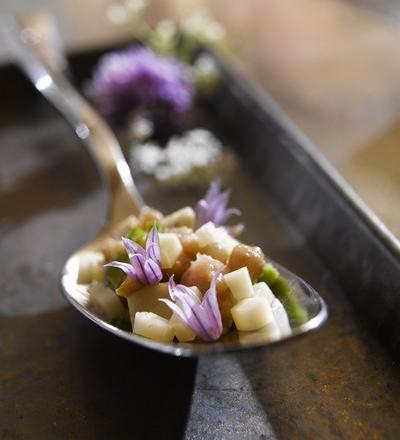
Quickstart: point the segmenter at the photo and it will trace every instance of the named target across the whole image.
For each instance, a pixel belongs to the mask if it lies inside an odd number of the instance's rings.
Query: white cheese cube
[[[248,271],[247,267],[244,267],[224,275],[224,279],[230,290],[232,294],[237,301],[254,296],[254,292],[251,279]]]
[[[195,234],[197,238],[200,247],[204,247],[210,243],[219,242],[219,235],[217,230],[215,227],[214,223],[210,222],[208,222],[200,227],[200,228],[196,230]]]
[[[192,331],[179,317],[176,313],[173,313],[172,317],[171,317],[169,322],[177,339],[181,342],[188,342],[194,340],[196,336],[195,332]]]
[[[282,337],[289,336],[292,332],[286,310],[280,301],[275,297],[271,304],[271,308],[274,316],[275,321],[280,331]]]
[[[266,298],[256,297],[244,299],[238,302],[231,310],[232,317],[236,326],[239,331],[250,331],[257,330],[265,326],[269,323],[274,321],[274,319],[271,308]]]
[[[247,332],[239,331],[238,333],[239,341],[242,343],[255,343],[255,344],[259,343],[261,344],[269,342],[273,342],[280,339],[280,333],[279,329],[274,321],[272,321],[265,326],[260,329],[256,331],[245,331]]]
[[[113,290],[107,287],[103,284],[99,282],[95,281],[90,284],[88,288],[88,293],[89,293],[91,302],[95,308],[98,313],[103,317],[108,320],[121,316],[124,312],[124,308],[119,298]]]
[[[182,251],[182,245],[178,237],[175,233],[159,233],[160,246],[161,254],[161,267],[164,269],[172,268]]]
[[[272,291],[268,285],[264,282],[261,282],[254,284],[253,288],[255,297],[263,297],[267,299],[270,305],[275,298],[275,297]]]
[[[185,207],[170,214],[163,218],[160,222],[162,227],[176,227],[185,226],[190,228],[194,228],[195,219],[196,215],[192,207]]]
[[[174,334],[173,329],[169,323],[169,321],[161,317],[154,313],[148,312],[137,312],[134,321],[133,332],[138,335],[143,336],[155,340],[165,342],[170,342],[174,339]]]
[[[157,285],[144,286],[127,297],[129,312],[133,328],[134,327],[134,323],[137,312],[152,312],[166,319],[171,317],[172,313],[168,306],[158,299],[165,298],[169,299],[168,283],[161,283]]]
[[[79,284],[89,284],[94,278],[94,276],[97,272],[97,267],[104,264],[104,257],[102,253],[93,251],[84,251],[79,254],[79,261],[78,280],[77,280]]]
[[[228,253],[229,254],[230,254],[235,246],[239,244],[239,241],[234,238],[227,233],[225,229],[221,228],[217,228],[218,242],[221,243]]]
[[[285,337],[291,334],[291,329],[286,311],[280,301],[276,298],[271,290],[268,285],[264,282],[260,282],[253,286],[255,295],[257,297],[263,297],[267,299],[271,307],[272,312],[274,316],[275,323],[279,329],[281,337]]]

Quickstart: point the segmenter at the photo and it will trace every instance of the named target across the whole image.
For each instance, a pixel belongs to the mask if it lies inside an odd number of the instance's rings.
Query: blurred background
[[[241,0],[153,0],[150,5],[150,21],[167,17],[178,20],[197,9],[207,8],[225,28],[235,62],[272,95],[279,104],[349,182],[364,200],[399,238],[400,230],[400,3],[393,0]],[[43,9],[54,13],[68,50],[76,52],[126,41],[129,37],[126,29],[113,26],[107,19],[106,11],[112,0],[86,0],[82,2],[63,0],[2,0],[1,10],[9,12]],[[4,48],[0,48],[0,62],[6,63],[9,57]]]

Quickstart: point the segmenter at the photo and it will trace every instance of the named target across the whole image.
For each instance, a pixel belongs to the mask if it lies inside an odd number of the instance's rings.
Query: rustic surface
[[[398,367],[383,352],[354,313],[332,277],[307,250],[305,243],[275,207],[253,189],[250,181],[240,172],[235,178],[234,203],[244,210],[248,228],[245,239],[260,243],[269,254],[305,278],[324,296],[330,309],[329,323],[320,331],[274,349],[229,356],[204,358],[199,361],[170,358],[147,351],[118,340],[92,325],[70,308],[61,297],[58,288],[58,276],[65,259],[81,244],[94,237],[102,222],[104,211],[104,198],[92,167],[66,125],[39,99],[8,104],[1,107],[0,192],[0,259],[2,270],[0,297],[0,439],[87,439],[130,438],[247,439],[303,438],[397,439],[400,427]],[[178,206],[181,199],[170,194],[156,194],[152,187],[142,186],[145,199],[165,209],[170,199]]]

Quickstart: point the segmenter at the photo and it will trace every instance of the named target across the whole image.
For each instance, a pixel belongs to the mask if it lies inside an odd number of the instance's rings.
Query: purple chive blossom
[[[176,285],[172,276],[170,277],[168,285],[170,297],[177,303],[175,303],[167,299],[159,299],[168,305],[172,311],[176,313],[181,320],[200,338],[205,341],[215,341],[221,336],[222,330],[222,320],[217,299],[216,286],[217,279],[224,268],[214,272],[210,287],[204,296],[201,302],[193,291],[185,285],[180,284]]]
[[[158,232],[156,227],[154,224],[148,235],[146,243],[146,250],[139,245],[128,238],[121,237],[129,258],[131,264],[117,261],[113,261],[105,265],[107,267],[115,267],[120,269],[129,277],[144,285],[151,285],[158,284],[162,279],[160,246]]]
[[[166,107],[170,114],[171,119],[178,119],[191,108],[193,97],[193,87],[187,79],[181,64],[172,58],[158,55],[149,49],[142,47],[135,47],[118,52],[114,52],[103,56],[94,72],[93,77],[86,88],[86,92],[96,103],[106,117],[115,118],[126,116],[137,108],[147,108],[159,105]]]
[[[224,225],[231,215],[241,215],[241,211],[234,208],[227,208],[230,195],[230,190],[221,191],[221,180],[217,179],[212,182],[204,198],[200,199],[196,206],[197,220],[197,225],[200,226],[210,221],[217,225]]]

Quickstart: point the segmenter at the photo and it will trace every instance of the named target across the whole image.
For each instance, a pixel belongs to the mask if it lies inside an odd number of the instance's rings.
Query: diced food
[[[167,283],[162,283],[152,286],[147,286],[143,287],[127,297],[127,301],[128,305],[130,318],[132,323],[132,327],[134,327],[135,316],[137,312],[152,312],[166,319],[170,318],[172,314],[171,310],[162,302],[158,299],[165,298],[163,299],[169,298],[168,287]]]
[[[182,245],[178,237],[175,233],[160,233],[159,236],[160,245],[161,253],[161,269],[167,269],[172,268],[180,255],[183,249]]]
[[[225,229],[226,228],[217,228],[217,235],[218,239],[217,239],[226,250],[229,256],[233,249],[233,248],[239,244],[239,241],[234,238],[230,235],[229,235]]]
[[[216,260],[211,257],[202,254],[198,254],[196,260],[192,261],[191,265],[183,275],[181,279],[181,283],[188,286],[192,286],[194,285],[198,287],[202,293],[205,293],[208,288],[209,288],[211,280],[215,272],[223,267],[223,265],[220,261]]]
[[[171,232],[175,233],[178,237],[182,245],[183,251],[184,252],[189,255],[193,258],[200,250],[200,248],[197,237],[191,228],[184,226],[179,226],[181,227],[166,228],[164,232]]]
[[[127,232],[132,230],[133,229],[138,226],[139,222],[139,219],[134,215],[130,215],[118,224],[114,232],[115,236],[119,237],[126,234]]]
[[[161,226],[165,228],[178,227],[185,226],[189,228],[193,228],[195,224],[195,213],[192,207],[185,207],[166,216],[160,221]]]
[[[265,264],[264,254],[260,248],[255,246],[250,246],[243,244],[237,244],[233,249],[230,255],[228,263],[228,267],[231,272],[242,267],[247,267],[251,278],[254,281],[258,279],[262,272]]]
[[[168,320],[154,313],[150,312],[137,312],[135,318],[133,328],[134,333],[151,339],[163,342],[171,342],[174,337],[174,333],[173,329]]]
[[[163,219],[163,215],[161,212],[150,207],[144,207],[141,211],[139,217],[139,226],[144,229],[148,229],[147,228],[155,223],[161,223],[159,222]]]
[[[275,298],[275,297],[269,286],[264,282],[259,282],[255,284],[254,284],[253,288],[254,292],[254,295],[258,297],[263,297],[267,299],[270,305]]]
[[[291,325],[296,326],[303,324],[307,321],[307,314],[305,310],[299,303],[296,297],[293,292],[292,288],[288,282],[280,275],[271,286],[271,289],[276,297],[280,300],[286,311]]]
[[[240,301],[231,309],[232,317],[237,329],[240,331],[252,331],[260,329],[269,323],[274,321],[272,311],[267,299],[260,297],[255,297],[251,298],[245,298]]]
[[[192,261],[191,256],[185,253],[186,252],[181,252],[181,253],[178,258],[172,267],[173,268],[165,269],[165,273],[170,276],[174,275],[176,281],[180,281],[182,276],[190,266],[190,265]]]
[[[228,253],[226,249],[221,243],[217,242],[213,242],[208,244],[204,247],[201,250],[202,253],[208,255],[217,260],[223,262],[221,263],[226,263],[229,254]]]
[[[205,197],[196,205],[196,209],[185,207],[164,217],[162,213],[149,207],[143,208],[138,217],[130,216],[116,227],[111,236],[103,240],[98,252],[87,252],[80,255],[79,282],[91,285],[88,290],[92,305],[99,315],[114,325],[151,339],[167,342],[192,343],[217,341],[222,335],[237,331],[240,342],[252,341],[256,344],[275,340],[292,334],[291,325],[299,325],[307,319],[307,314],[292,291],[292,287],[271,262],[267,264],[261,248],[242,243],[232,236],[233,230],[237,233],[243,229],[242,225],[226,225],[229,216],[241,214],[237,209],[227,207],[229,191],[221,192],[218,182],[214,182]]]
[[[102,252],[104,256],[104,261],[109,261],[117,259],[120,255],[125,253],[124,247],[120,237],[117,239],[110,237],[105,240],[101,249]]]
[[[123,306],[119,298],[115,294],[113,290],[107,287],[102,283],[97,281],[93,281],[90,285],[88,289],[88,294],[89,292],[91,302],[98,312],[106,319],[111,320],[123,314],[124,310]]]
[[[94,279],[98,279],[98,273],[99,269],[102,269],[104,262],[104,257],[102,253],[93,251],[87,251],[85,252],[81,252],[79,256],[79,261],[78,280],[77,280],[79,284],[88,284]]]
[[[291,330],[286,310],[278,299],[274,295],[268,285],[264,282],[260,282],[254,285],[254,292],[256,297],[263,297],[267,299],[271,307],[275,322],[279,331],[280,337],[285,337],[291,334]]]
[[[249,273],[247,267],[243,267],[234,271],[224,275],[224,279],[234,297],[237,301],[254,296],[254,292],[253,287]]]
[[[127,297],[143,287],[141,283],[134,279],[129,277],[126,277],[119,287],[114,290],[118,294],[116,295],[123,297]]]
[[[238,331],[239,341],[242,343],[257,343],[262,344],[268,342],[273,342],[279,340],[281,337],[280,331],[276,323],[272,321],[265,326],[258,330],[254,331]]]
[[[202,248],[208,245],[208,244],[218,242],[219,240],[217,228],[215,226],[212,222],[208,222],[202,226],[196,231],[196,235],[198,240],[199,246]]]
[[[263,268],[261,273],[258,279],[258,281],[263,282],[270,286],[276,281],[279,276],[279,272],[276,267],[274,267],[271,263],[267,263]]]

